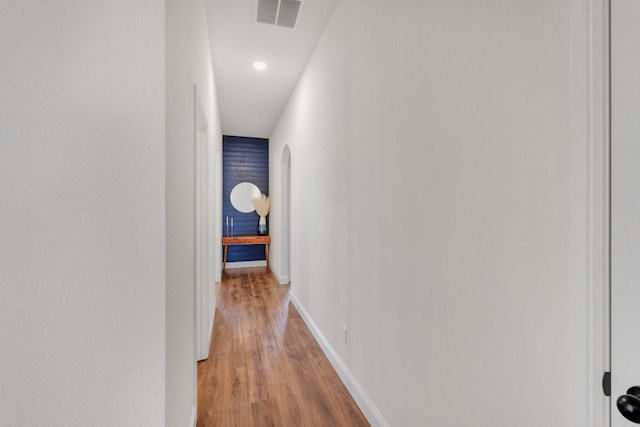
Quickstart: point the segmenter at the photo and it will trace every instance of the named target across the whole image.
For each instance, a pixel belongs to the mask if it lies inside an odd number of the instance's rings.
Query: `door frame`
[[[194,196],[194,219],[194,311],[195,337],[195,348],[196,360],[203,360],[208,357],[210,342],[210,306],[209,302],[212,296],[210,286],[214,279],[212,275],[213,255],[213,243],[210,238],[212,227],[213,212],[212,205],[211,164],[210,159],[209,128],[204,108],[198,92],[198,87],[194,84]]]
[[[281,284],[287,284],[291,282],[291,151],[288,144],[284,146],[281,158],[281,213],[281,253],[280,280]]]
[[[602,375],[610,369],[610,199],[609,72],[609,0],[571,0],[571,114],[572,118],[571,179],[571,296],[570,334],[571,368],[570,374],[571,398],[571,426],[576,427],[593,427],[610,426],[610,398],[604,396],[602,388]]]

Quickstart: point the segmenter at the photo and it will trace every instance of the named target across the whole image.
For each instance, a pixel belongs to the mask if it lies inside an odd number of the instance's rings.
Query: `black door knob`
[[[629,420],[635,423],[640,424],[640,386],[634,386],[627,389],[627,394],[620,396],[617,400],[617,405],[618,409],[623,416]]]
[[[640,386],[632,386],[627,390],[627,394],[630,395],[640,398]]]

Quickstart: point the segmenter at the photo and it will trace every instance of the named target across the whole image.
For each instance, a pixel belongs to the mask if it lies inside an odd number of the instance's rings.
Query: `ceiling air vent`
[[[294,0],[257,0],[257,21],[263,23],[289,28],[295,28],[297,22],[301,11],[302,1]]]

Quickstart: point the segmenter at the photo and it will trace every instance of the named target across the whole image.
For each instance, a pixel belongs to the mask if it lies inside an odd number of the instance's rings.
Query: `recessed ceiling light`
[[[256,70],[261,71],[266,69],[267,68],[267,64],[265,62],[259,61],[255,61],[253,64],[253,66]]]

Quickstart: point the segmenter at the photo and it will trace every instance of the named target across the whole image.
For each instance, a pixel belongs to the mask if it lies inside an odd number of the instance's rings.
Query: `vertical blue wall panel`
[[[257,235],[259,217],[256,212],[244,213],[237,211],[230,202],[230,194],[235,185],[242,182],[250,182],[256,185],[263,194],[269,195],[269,162],[268,139],[231,136],[224,135],[223,140],[223,184],[222,227],[224,237],[231,234],[231,223],[227,233],[226,218],[233,218],[234,222],[233,235]],[[264,245],[242,245],[228,247],[227,262],[265,260]]]

